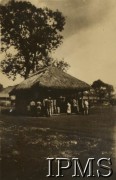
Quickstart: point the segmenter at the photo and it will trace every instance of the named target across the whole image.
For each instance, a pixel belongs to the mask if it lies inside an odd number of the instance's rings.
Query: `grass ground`
[[[112,160],[114,173],[110,179],[114,180],[116,177],[115,171],[116,167],[116,107],[104,108],[100,108],[91,110],[90,115],[86,116],[82,115],[73,115],[69,116],[65,115],[55,116],[49,118],[43,117],[38,118],[14,116],[0,116],[0,138],[1,144],[0,162],[1,176],[1,180],[45,180],[48,171],[48,167],[46,157],[54,157],[52,158],[60,157],[66,157],[71,158],[78,157],[82,161],[83,165],[89,157],[94,157],[96,160],[102,157],[110,157]],[[71,179],[71,172],[74,169],[65,172],[64,180]],[[53,173],[57,173],[56,163],[54,163],[54,169]],[[96,169],[93,170],[96,171]]]

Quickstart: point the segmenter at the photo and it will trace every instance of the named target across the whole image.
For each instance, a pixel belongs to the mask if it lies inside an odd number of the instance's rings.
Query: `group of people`
[[[78,100],[74,99],[72,101],[68,101],[67,106],[67,114],[76,113],[77,114],[81,114],[88,115],[89,113],[89,103],[87,99],[79,98]]]
[[[30,103],[28,107],[28,111],[30,111],[31,115],[34,116],[51,116],[53,114],[59,114],[63,112],[67,113],[68,115],[73,113],[76,114],[84,114],[88,115],[89,111],[89,104],[88,100],[84,100],[83,98],[76,99],[74,98],[70,100],[67,100],[63,102],[58,100],[52,100],[50,96],[49,98],[46,98],[41,101],[37,101],[37,102],[33,100]]]
[[[32,116],[43,116],[41,115],[51,116],[52,112],[52,102],[51,98],[47,98],[49,99],[44,99],[43,102],[39,101],[35,102],[34,100],[31,101],[29,106],[29,110]]]

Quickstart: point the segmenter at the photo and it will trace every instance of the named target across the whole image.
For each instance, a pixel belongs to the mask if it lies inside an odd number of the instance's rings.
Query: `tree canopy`
[[[50,54],[54,49],[55,51],[62,42],[63,38],[61,34],[64,28],[65,22],[65,18],[62,14],[62,13],[57,10],[53,11],[47,8],[41,9],[43,8],[38,8],[31,4],[30,2],[20,1],[11,0],[8,4],[4,5],[0,5],[1,11],[0,10],[1,32],[2,36],[1,37],[1,50],[6,53],[6,56],[4,60],[2,60],[1,64],[1,68],[2,72],[6,74],[9,77],[13,79],[19,74],[20,75],[26,79],[29,75],[31,73],[37,71],[38,67],[42,65],[42,66],[46,66],[48,63]],[[14,49],[15,55],[13,55],[8,51],[12,46]]]
[[[70,65],[66,62],[65,63],[64,59],[58,60],[59,59],[55,59],[51,57],[50,56],[47,62],[49,63],[47,65],[49,66],[50,65],[54,67],[56,67],[61,70],[65,72],[67,72],[68,68],[69,70]]]
[[[93,88],[100,99],[101,101],[102,98],[106,98],[106,97],[110,99],[111,97],[111,95],[114,90],[113,86],[109,84],[105,83],[104,82],[100,80],[97,80],[93,82],[92,87]]]

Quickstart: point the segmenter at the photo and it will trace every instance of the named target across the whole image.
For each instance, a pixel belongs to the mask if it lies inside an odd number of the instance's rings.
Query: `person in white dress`
[[[89,104],[88,100],[84,100],[84,115],[88,115],[89,113]]]
[[[71,114],[71,105],[68,101],[67,106],[67,114]]]

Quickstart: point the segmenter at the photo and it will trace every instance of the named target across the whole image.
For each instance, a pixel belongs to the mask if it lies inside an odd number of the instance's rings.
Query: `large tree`
[[[15,79],[18,74],[25,78],[26,79],[29,75],[31,73],[37,71],[38,67],[42,65],[42,66],[46,66],[48,64],[50,53],[58,47],[62,42],[63,37],[61,33],[64,28],[65,23],[65,19],[61,12],[57,11],[53,11],[47,8],[41,9],[43,8],[38,8],[33,5],[29,2],[26,2],[11,0],[8,4],[0,6],[1,10],[0,9],[1,32],[2,35],[1,40],[2,45],[1,50],[6,53],[6,56],[4,60],[2,60],[1,65],[2,72],[6,74],[9,77]],[[8,50],[12,47],[14,48],[15,54],[15,55],[11,54]]]

